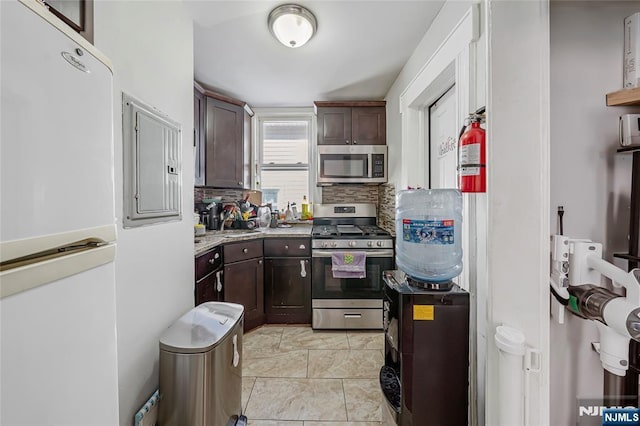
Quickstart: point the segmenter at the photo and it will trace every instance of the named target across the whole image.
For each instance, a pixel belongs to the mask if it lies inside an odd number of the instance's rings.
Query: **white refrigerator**
[[[54,17],[36,0],[0,0],[0,78],[1,82],[0,129],[0,425],[118,425],[118,399],[114,260],[116,248],[116,223],[114,207],[113,109],[112,73],[108,59]]]

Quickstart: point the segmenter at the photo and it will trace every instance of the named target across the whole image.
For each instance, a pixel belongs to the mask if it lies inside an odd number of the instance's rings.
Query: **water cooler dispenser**
[[[396,424],[400,426],[436,425],[441,426],[466,426],[469,419],[469,293],[450,281],[462,272],[461,224],[462,194],[455,189],[429,190],[398,191],[396,199],[396,262],[399,270],[384,272],[384,311],[385,349],[384,364],[380,372],[380,385],[386,402],[383,406],[385,424]]]

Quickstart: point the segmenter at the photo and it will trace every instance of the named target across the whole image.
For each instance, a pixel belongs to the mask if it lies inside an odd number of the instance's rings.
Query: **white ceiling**
[[[194,47],[195,79],[205,87],[247,102],[253,107],[311,106],[315,100],[364,100],[383,99],[402,68],[420,41],[445,0],[380,1],[327,1],[321,0],[296,2],[312,11],[318,22],[318,32],[305,46],[295,49],[284,47],[271,35],[267,26],[267,18],[270,10],[285,2],[272,0],[250,1],[184,0],[194,17]]]

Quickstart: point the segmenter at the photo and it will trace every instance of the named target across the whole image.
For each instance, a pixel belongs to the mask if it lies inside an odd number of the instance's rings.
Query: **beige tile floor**
[[[383,362],[384,337],[382,332],[359,331],[314,331],[310,327],[290,326],[263,326],[244,335],[243,344],[243,378],[242,405],[251,426],[380,426],[382,418],[382,396],[378,383],[379,370]]]

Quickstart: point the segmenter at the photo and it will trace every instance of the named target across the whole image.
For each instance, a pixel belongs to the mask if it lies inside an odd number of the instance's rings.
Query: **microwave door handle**
[[[370,154],[366,156],[367,166],[367,178],[372,178],[373,176],[373,163],[372,158],[374,157]]]

